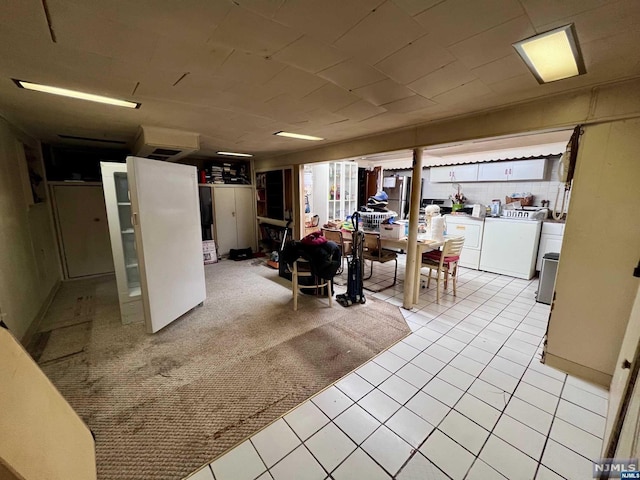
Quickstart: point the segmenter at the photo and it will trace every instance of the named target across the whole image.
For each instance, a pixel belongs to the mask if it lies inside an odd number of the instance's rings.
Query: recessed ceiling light
[[[570,24],[537,35],[513,44],[513,46],[532,72],[535,77],[540,84],[559,80],[586,73],[584,62],[576,37],[574,25]]]
[[[324,138],[308,135],[280,131],[273,134],[275,135],[303,140],[316,141],[324,140]]]
[[[13,79],[17,86],[21,88],[68,97],[123,107],[136,109],[140,107],[141,103],[126,101],[108,97],[77,91],[51,86]]]
[[[218,151],[217,154],[222,155],[228,156],[247,157],[251,157],[254,155],[245,153],[228,152],[222,151]]]

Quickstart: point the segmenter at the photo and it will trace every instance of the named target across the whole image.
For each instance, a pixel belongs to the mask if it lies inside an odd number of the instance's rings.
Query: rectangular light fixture
[[[106,104],[136,109],[140,107],[141,103],[132,102],[78,91],[57,87],[45,85],[19,80],[13,79],[17,86],[21,88],[73,98],[96,102]]]
[[[254,155],[245,153],[228,152],[222,151],[218,151],[217,154],[227,156],[246,157],[251,157]]]
[[[540,84],[551,82],[587,73],[577,39],[574,24],[564,26],[554,29],[515,43],[513,46],[531,71]]]
[[[301,134],[300,134],[281,131],[274,133],[274,135],[280,136],[297,139],[312,141],[319,141],[324,140],[324,138]]]

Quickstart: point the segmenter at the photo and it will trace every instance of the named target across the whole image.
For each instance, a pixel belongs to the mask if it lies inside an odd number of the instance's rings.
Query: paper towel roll
[[[433,240],[440,241],[444,241],[445,222],[445,218],[441,216],[437,217],[433,217],[431,220],[431,237]]]

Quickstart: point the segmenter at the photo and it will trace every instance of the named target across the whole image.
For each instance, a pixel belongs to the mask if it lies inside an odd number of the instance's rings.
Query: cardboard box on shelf
[[[203,241],[203,256],[204,264],[210,264],[217,263],[218,261],[216,249],[215,242],[214,240]]]

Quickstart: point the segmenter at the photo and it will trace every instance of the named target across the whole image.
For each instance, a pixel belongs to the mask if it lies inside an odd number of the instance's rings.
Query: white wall
[[[40,311],[52,290],[61,279],[55,238],[48,203],[42,203],[29,206],[23,187],[21,168],[24,168],[19,142],[30,145],[40,153],[40,145],[0,117],[0,309],[4,315],[4,320],[16,338],[22,338]]]

